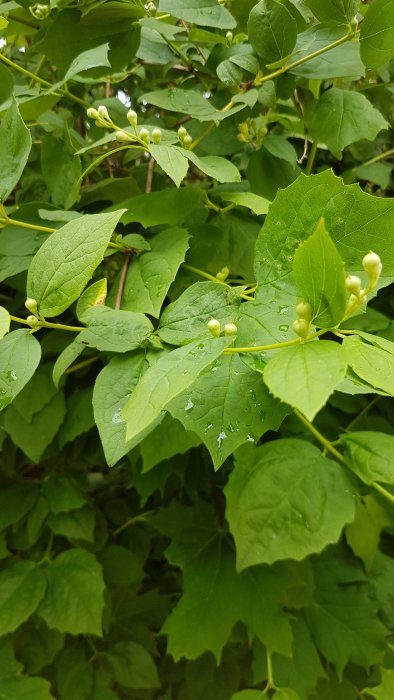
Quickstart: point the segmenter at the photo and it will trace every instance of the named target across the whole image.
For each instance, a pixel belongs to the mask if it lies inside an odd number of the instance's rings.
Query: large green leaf
[[[126,688],[139,689],[150,689],[160,687],[159,679],[157,673],[156,667],[151,656],[148,652],[142,645],[131,641],[120,642],[109,648],[106,656],[113,670],[116,681],[122,686]]]
[[[54,204],[67,209],[72,206],[79,197],[81,169],[81,162],[79,157],[72,149],[69,142],[70,136],[66,130],[61,139],[51,135],[46,137],[41,147],[41,161],[42,173]]]
[[[349,41],[317,56],[293,68],[290,72],[295,75],[309,79],[329,79],[345,77],[359,78],[365,75],[365,67],[360,57],[360,44],[356,41]],[[332,43],[343,37],[344,33],[343,29],[318,25],[303,32],[298,36],[296,48],[291,61],[297,61],[325,48]]]
[[[27,292],[28,296],[37,300],[40,312],[47,317],[56,316],[70,306],[79,296],[90,279],[94,271],[102,260],[112,234],[124,210],[119,210],[112,213],[89,215],[82,216],[68,223],[49,237],[44,243],[33,259],[29,269],[27,284]]]
[[[46,449],[52,442],[63,420],[66,410],[64,395],[60,392],[56,392],[46,405],[36,412],[30,421],[25,418],[14,405],[10,406],[5,415],[4,426],[5,430],[9,434],[13,441],[29,458],[32,462],[37,463],[39,462]]]
[[[237,104],[230,109],[223,111],[216,108],[206,99],[199,93],[195,91],[171,87],[166,89],[149,92],[144,94],[142,98],[147,102],[163,109],[187,114],[201,121],[209,121],[213,120],[218,121],[225,119],[245,108],[245,104]]]
[[[78,336],[75,342],[106,352],[126,352],[135,349],[144,344],[153,331],[153,326],[147,317],[142,313],[121,310],[117,310],[102,306],[96,306],[86,313],[84,318],[87,326]]]
[[[192,432],[187,432],[181,423],[167,414],[164,419],[147,437],[140,445],[140,451],[143,464],[143,473],[147,472],[162,461],[167,460],[178,454],[183,454],[192,448],[200,445],[200,439]]]
[[[180,150],[173,146],[164,144],[158,145],[151,144],[149,148],[151,155],[162,169],[173,181],[178,188],[188,172],[188,160],[182,153]]]
[[[41,355],[41,347],[37,340],[29,331],[20,329],[10,333],[0,340],[0,409],[6,408],[18,394],[28,382],[37,368]]]
[[[360,36],[361,56],[363,61],[368,68],[378,68],[389,61],[394,55],[394,7],[391,0],[375,0],[369,8],[365,18],[361,26]]]
[[[236,545],[238,570],[258,564],[269,563],[288,558],[299,560],[312,553],[321,551],[328,544],[339,539],[343,526],[354,518],[354,500],[350,490],[350,482],[341,467],[331,460],[327,460],[316,447],[302,440],[286,439],[268,443],[258,448],[251,447],[240,453],[225,490],[227,502],[226,514]]]
[[[83,643],[80,642],[72,646],[66,647],[60,654],[57,660],[57,688],[61,699],[75,698],[73,700],[84,700],[89,697],[92,690],[93,682],[93,669],[87,658]]]
[[[101,568],[93,554],[81,549],[71,549],[60,554],[46,566],[45,572],[47,579],[47,592],[39,608],[38,613],[44,620],[49,627],[74,635],[83,634],[102,635],[102,615],[104,604],[104,584]]]
[[[182,394],[170,404],[169,410],[184,426],[186,430],[196,433],[209,450],[215,467],[217,469],[232,452],[240,445],[246,442],[256,442],[267,430],[277,430],[287,411],[286,407],[271,396],[261,380],[260,375],[244,364],[238,355],[232,354],[217,359],[211,367],[201,373],[188,392]]]
[[[358,0],[306,0],[306,5],[310,8],[317,19],[324,24],[328,26],[332,25],[337,26],[346,25],[356,16],[358,9]]]
[[[267,364],[263,373],[264,380],[273,395],[301,411],[311,421],[325,404],[328,398],[345,376],[347,365],[346,354],[340,344],[330,341],[324,340],[322,341],[313,341],[283,349],[272,359]]]
[[[127,209],[126,213],[122,216],[121,221],[125,223],[136,222],[141,223],[144,228],[155,226],[159,224],[166,224],[173,227],[186,217],[199,206],[202,194],[201,190],[197,187],[185,187],[180,189],[171,188],[150,193],[138,195],[122,202],[119,206]]]
[[[121,308],[131,311],[147,313],[157,318],[160,313],[161,306],[184,258],[189,246],[189,236],[186,230],[181,228],[171,228],[163,231],[150,240],[150,250],[143,253],[133,260],[129,269],[124,289]],[[110,302],[114,300],[117,285],[115,284],[109,298]]]
[[[372,141],[381,130],[389,127],[387,122],[379,111],[375,109],[366,97],[358,92],[349,90],[345,90],[333,87],[321,96],[307,120],[310,133],[314,139],[326,145],[334,155],[338,156],[346,146],[360,140],[364,139]]]
[[[0,129],[0,157],[1,167],[0,190],[0,203],[3,203],[9,196],[20,179],[28,158],[32,143],[30,134],[21,117],[16,101],[13,99],[11,105],[5,113],[1,122]]]
[[[226,337],[195,341],[185,346],[164,354],[160,357],[156,363],[147,370],[138,383],[123,409],[121,415],[126,422],[126,441],[135,438],[155,422],[171,401],[193,384],[198,375],[208,366],[212,364],[228,345],[233,342],[233,338]]]
[[[256,52],[262,59],[265,64],[274,63],[290,55],[295,46],[297,37],[297,25],[295,20],[285,5],[275,0],[261,0],[253,8],[249,16],[247,28],[250,42]]]
[[[394,446],[394,436],[373,431],[364,431],[362,432],[354,432],[347,434],[341,435],[341,442],[344,446],[348,457],[348,462],[352,469],[360,478],[365,483],[370,484],[375,481],[380,481],[390,484],[394,484],[394,468],[393,464]]]
[[[365,688],[363,692],[364,693],[371,696],[377,700],[389,700],[393,697],[394,689],[394,669],[381,668],[381,681],[378,686],[370,687]]]
[[[387,351],[364,342],[359,338],[355,336],[349,336],[344,339],[343,344],[346,354],[348,364],[359,377],[373,386],[384,391],[394,397],[394,356]]]
[[[34,613],[45,594],[46,582],[42,570],[30,561],[20,561],[10,565],[0,573],[0,635],[2,636],[14,631]]]
[[[325,227],[323,219],[321,220],[312,236],[304,242],[295,252],[293,269],[295,280],[304,300],[310,304],[312,309],[312,322],[320,328],[331,328],[339,324],[343,317],[346,309],[348,296],[345,283],[344,265],[332,240]]]
[[[179,19],[189,23],[201,26],[206,26],[215,27],[223,29],[231,29],[235,27],[236,22],[228,10],[220,5],[217,0],[160,0],[159,9],[162,12],[167,12]]]

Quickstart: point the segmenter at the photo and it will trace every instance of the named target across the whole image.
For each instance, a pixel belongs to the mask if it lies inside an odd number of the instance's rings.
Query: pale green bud
[[[156,14],[157,10],[157,8],[154,2],[149,2],[146,7],[147,12],[150,14]]]
[[[42,322],[35,316],[33,315],[29,315],[26,320],[28,324],[31,328],[37,328],[42,326]]]
[[[216,319],[212,318],[208,323],[208,328],[213,337],[219,337],[221,332],[221,326],[220,322]]]
[[[154,144],[159,145],[161,141],[162,133],[161,129],[157,127],[152,130],[152,140]]]
[[[300,337],[305,339],[308,336],[310,327],[310,322],[303,318],[297,318],[293,323],[293,329],[296,334]]]
[[[312,314],[313,314],[311,305],[308,302],[302,301],[296,305],[296,312],[298,317],[307,321],[310,322],[312,318]]]
[[[25,302],[25,306],[28,310],[29,311],[36,316],[38,315],[38,309],[37,302],[35,299],[31,298],[27,298]]]
[[[224,334],[227,336],[234,336],[236,335],[238,331],[237,326],[233,323],[227,323],[224,327]]]
[[[150,140],[150,135],[148,129],[144,128],[141,128],[139,132],[139,138],[147,144],[149,144]]]
[[[184,137],[183,141],[183,145],[185,148],[189,148],[191,145],[193,141],[192,136],[188,134]]]
[[[216,275],[216,277],[219,281],[224,282],[227,278],[230,272],[229,268],[226,266],[225,265]]]
[[[86,113],[89,118],[97,120],[99,118],[99,114],[97,110],[94,108],[88,108]]]
[[[238,124],[238,131],[246,135],[249,134],[249,126],[247,122],[243,122],[243,123]]]
[[[138,116],[136,112],[134,110],[130,109],[127,113],[127,118],[131,126],[135,128],[137,125],[138,120]]]
[[[181,126],[180,126],[177,133],[180,141],[183,142],[184,138],[188,135],[188,133],[185,127]]]
[[[382,265],[380,257],[375,252],[370,251],[367,255],[364,256],[362,263],[363,267],[369,278],[370,286],[375,286],[380,276],[382,269]]]
[[[127,132],[123,131],[117,131],[115,135],[117,141],[118,140],[120,142],[130,142],[132,139],[130,135]]]
[[[230,31],[229,30],[226,34],[226,41],[228,46],[231,46],[233,39],[233,33]]]
[[[353,295],[358,298],[360,296],[361,290],[361,280],[358,276],[352,275],[348,275],[345,281],[345,282],[348,293]]]
[[[111,121],[109,115],[107,108],[103,105],[100,105],[102,106],[99,106],[97,111],[98,111],[99,118],[100,118],[107,121]]]

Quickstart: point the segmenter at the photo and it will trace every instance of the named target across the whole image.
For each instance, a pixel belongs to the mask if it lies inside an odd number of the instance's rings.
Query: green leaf
[[[198,157],[192,150],[188,151],[184,149],[178,149],[197,167],[205,174],[221,183],[232,182],[238,182],[241,180],[241,176],[237,167],[232,163],[224,158],[216,156],[208,156]]]
[[[239,692],[238,692],[233,695],[232,694],[231,700],[261,700],[261,691],[257,690],[243,690]]]
[[[131,311],[147,313],[156,318],[159,317],[162,304],[182,262],[189,247],[189,236],[186,230],[181,228],[171,228],[163,231],[150,240],[151,249],[135,258],[130,266],[124,288],[121,308]],[[117,287],[116,282],[109,297],[109,303],[114,300]]]
[[[317,650],[311,638],[308,628],[303,619],[297,618],[292,625],[293,636],[292,653],[291,657],[283,655],[276,654],[272,656],[273,673],[276,683],[279,687],[288,686],[298,693],[301,698],[307,697],[313,690],[316,686],[317,680],[326,676],[322,663]],[[255,658],[255,666],[257,667],[259,659]],[[261,652],[265,654],[265,650]]]
[[[188,172],[188,159],[182,154],[181,150],[173,146],[169,146],[164,144],[158,145],[150,144],[149,149],[152,156],[165,173],[173,180],[178,188]]]
[[[10,333],[0,340],[0,410],[6,407],[14,399],[27,383],[34,373],[39,363],[41,355],[41,347],[39,343],[36,339],[29,331],[20,329]]]
[[[17,184],[21,176],[27,161],[30,151],[32,142],[30,134],[21,117],[16,101],[14,99],[4,115],[0,127],[0,151],[1,173],[0,196],[0,203],[4,203]]]
[[[178,189],[167,189],[137,196],[122,202],[121,206],[127,209],[126,213],[122,216],[121,221],[125,223],[138,222],[147,228],[161,224],[166,224],[173,226],[180,222],[198,207],[200,203],[202,194],[201,190],[197,187],[188,187]]]
[[[125,547],[118,545],[108,545],[100,553],[98,557],[103,569],[104,580],[110,584],[120,586],[130,584],[140,584],[144,575],[143,569],[141,563],[135,554]]]
[[[367,13],[361,25],[360,36],[361,58],[368,68],[378,68],[389,61],[394,55],[394,8],[391,0],[375,0],[369,8]]]
[[[296,283],[303,299],[312,306],[312,323],[321,328],[332,328],[339,324],[343,318],[347,305],[348,295],[345,284],[344,264],[332,240],[325,227],[324,220],[321,219],[311,237],[301,244],[295,253],[293,270]]]
[[[289,10],[284,5],[274,0],[261,0],[253,8],[249,16],[247,28],[250,42],[255,51],[262,59],[265,64],[269,64],[280,60],[290,55],[295,46],[297,37],[297,24]]]
[[[92,506],[88,504],[81,508],[55,514],[51,513],[47,520],[47,525],[54,534],[63,536],[71,540],[93,543],[95,538],[94,532],[95,528],[95,515]]]
[[[68,345],[61,353],[58,357],[54,365],[52,377],[55,387],[58,388],[61,380],[65,372],[68,368],[79,356],[84,351],[85,347],[78,339],[78,337]]]
[[[350,662],[369,669],[371,664],[380,663],[384,653],[387,631],[377,616],[377,605],[370,592],[360,563],[353,559],[349,562],[342,561],[338,549],[328,548],[325,554],[314,561],[315,586],[314,603],[306,611],[307,623],[317,648],[326,659],[333,664],[340,678],[345,665]]]
[[[43,177],[50,193],[52,201],[56,206],[63,207],[67,209],[73,205],[79,197],[80,183],[80,177],[82,171],[80,157],[76,155],[69,142],[70,138],[68,131],[64,131],[62,138],[57,138],[51,134],[46,137],[41,147],[41,165]]]
[[[160,0],[159,11],[166,13],[167,12],[173,16],[188,23],[204,26],[216,27],[222,29],[231,29],[236,26],[236,22],[228,10],[220,5],[216,0]]]
[[[348,364],[359,377],[373,386],[384,391],[394,397],[394,359],[393,355],[385,350],[375,347],[363,342],[360,338],[353,336],[349,336],[344,339],[343,344]]]
[[[143,464],[143,473],[146,473],[162,461],[167,460],[177,454],[183,454],[192,448],[200,445],[200,439],[192,432],[187,432],[180,422],[166,415],[162,423],[157,426],[140,445],[140,451]]]
[[[48,238],[43,244],[33,259],[29,269],[27,281],[27,295],[37,300],[41,314],[48,317],[55,316],[61,313],[71,305],[80,295],[96,268],[102,260],[114,229],[124,210],[115,211],[117,212],[82,216],[66,224]]]
[[[223,111],[214,107],[209,100],[204,98],[200,93],[194,91],[171,87],[166,89],[149,92],[140,97],[148,103],[167,110],[183,113],[197,119],[202,122],[211,120],[220,121],[229,117],[244,109],[245,104],[238,104],[230,109]]]
[[[347,25],[356,15],[358,10],[358,0],[306,0],[306,4],[310,8],[317,19],[324,24],[328,26],[332,25],[337,26]]]
[[[302,700],[302,698],[295,691],[290,688],[280,688],[279,690],[275,691],[274,695],[272,696],[272,700]]]
[[[81,53],[73,59],[63,79],[62,79],[61,84],[70,80],[76,75],[80,74],[82,72],[97,66],[110,67],[111,65],[108,59],[109,44],[105,43],[92,49],[89,49]]]
[[[286,439],[268,443],[258,448],[249,448],[240,454],[225,490],[227,503],[226,514],[236,544],[238,569],[289,558],[299,560],[312,553],[319,552],[328,544],[339,539],[343,526],[354,518],[354,501],[349,480],[341,467],[333,461],[323,457],[318,449],[304,440]]]
[[[373,431],[365,431],[361,432],[353,432],[349,434],[345,434],[341,436],[341,442],[344,446],[349,465],[361,480],[368,485],[376,481],[390,484],[394,484],[394,470],[393,465],[394,443],[394,436]]]
[[[79,343],[86,347],[95,348],[101,351],[110,352],[128,352],[143,345],[153,330],[152,322],[142,313],[113,309],[103,306],[97,306],[92,308],[85,315],[84,319],[87,326],[78,336],[75,342]]]
[[[104,604],[104,585],[101,567],[92,553],[81,549],[72,549],[62,553],[47,565],[45,572],[47,579],[47,592],[39,608],[38,613],[50,628],[75,635],[82,634],[102,635],[102,624],[101,620]]]
[[[45,578],[40,568],[36,567],[34,563],[30,561],[19,561],[0,572],[0,635],[5,635],[15,630],[32,615],[37,608],[45,593],[46,583]]]
[[[9,313],[5,308],[0,306],[0,339],[4,337],[9,331],[9,327],[11,321]]]
[[[59,700],[85,700],[89,697],[92,690],[93,682],[93,671],[92,666],[88,661],[83,643],[80,642],[72,646],[68,647],[62,651],[57,659],[57,687],[59,695]]]
[[[107,294],[107,279],[103,278],[94,283],[88,287],[87,287],[78,300],[76,311],[77,316],[82,322],[84,319],[84,315],[88,313],[93,307],[104,305]]]
[[[116,681],[122,686],[126,688],[137,689],[146,689],[159,688],[160,684],[156,668],[151,656],[142,645],[131,641],[117,643],[106,652],[106,656],[113,670]]]
[[[74,440],[79,436],[89,431],[95,425],[94,420],[92,402],[92,386],[87,388],[78,390],[68,398],[67,405],[67,412],[63,423],[59,431],[58,436],[59,442],[62,448],[66,444]]]
[[[0,19],[0,30],[1,30],[5,29],[8,25],[9,23],[7,19],[1,16]]]
[[[32,508],[37,498],[37,489],[30,484],[22,483],[17,483],[6,488],[2,488],[0,492],[0,529],[2,530],[22,519]]]
[[[331,88],[321,96],[307,120],[310,133],[315,140],[326,145],[334,155],[341,153],[346,146],[362,139],[373,141],[380,130],[388,128],[388,124],[380,112],[374,108],[366,97],[358,92],[336,88]]]
[[[196,341],[185,346],[164,354],[160,357],[156,363],[147,370],[138,383],[123,409],[121,414],[126,423],[126,441],[130,440],[135,438],[155,422],[171,401],[190,386],[205,367],[211,365],[214,361],[234,339],[227,337]]]
[[[272,359],[267,364],[263,373],[264,380],[272,394],[299,410],[311,421],[326,402],[329,397],[345,376],[347,366],[346,355],[341,345],[332,341],[314,341],[283,349]]]
[[[393,697],[394,689],[394,669],[389,669],[381,668],[381,682],[378,686],[372,687],[369,686],[362,691],[363,694],[366,694],[371,696],[377,700],[389,700]]]
[[[233,203],[239,206],[247,207],[254,213],[257,215],[267,214],[270,201],[251,192],[224,192],[220,191],[218,193],[222,200]]]
[[[287,412],[286,407],[272,397],[264,385],[259,374],[253,371],[235,354],[223,356],[215,361],[212,367],[202,372],[188,392],[182,394],[169,405],[169,412],[181,422],[186,430],[196,433],[209,450],[215,467],[217,469],[238,446],[246,442],[256,442],[267,430],[277,430]]]
[[[42,409],[34,413],[31,421],[27,420],[17,409],[14,405],[10,406],[5,415],[4,426],[14,442],[29,458],[32,462],[37,463],[39,462],[46,449],[52,442],[63,420],[66,410],[64,396],[61,392],[57,392],[53,397]]]
[[[165,308],[160,318],[159,335],[164,342],[174,345],[183,345],[199,337],[206,338],[211,336],[207,325],[212,316],[224,324],[237,321],[240,298],[235,296],[227,285],[223,285],[213,282],[206,282],[198,282],[187,288],[177,300]]]
[[[48,503],[50,512],[55,514],[80,508],[87,502],[80,489],[68,478],[64,476],[58,476],[53,474],[44,482],[42,492]]]
[[[1,679],[0,700],[24,700],[28,698],[28,700],[53,700],[49,682],[41,678],[31,678],[25,675],[21,676],[15,676],[8,675]]]
[[[345,77],[360,78],[365,75],[365,68],[360,57],[360,43],[355,41],[349,41],[319,55],[292,69],[291,74],[309,79],[328,79]],[[307,29],[298,36],[296,48],[292,56],[292,63],[324,48],[344,36],[343,29],[318,26]]]

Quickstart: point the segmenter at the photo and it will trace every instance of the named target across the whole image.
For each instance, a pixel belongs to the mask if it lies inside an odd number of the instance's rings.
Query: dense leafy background
[[[9,700],[254,700],[267,696],[280,700],[390,700],[394,695],[394,429],[392,424],[394,231],[393,170],[394,10],[392,0],[162,0],[145,4],[140,0],[55,0],[47,5],[12,0],[0,3],[0,337],[0,668],[0,697]],[[369,286],[361,261],[370,249],[380,256],[383,272],[368,294],[368,305],[350,310],[345,275],[357,275]],[[299,299],[309,302],[305,343],[293,330]],[[211,336],[208,321],[235,324],[237,335]]]

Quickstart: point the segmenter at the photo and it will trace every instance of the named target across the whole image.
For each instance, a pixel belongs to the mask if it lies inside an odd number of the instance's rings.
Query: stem
[[[16,316],[10,315],[11,322],[12,321],[13,321],[17,323],[27,325],[30,327],[30,325],[26,320]]]
[[[54,328],[60,330],[64,330],[72,332],[78,332],[78,333],[84,329],[84,327],[69,326],[69,325],[53,323],[45,320],[40,321],[41,325],[36,327],[32,328],[26,319],[22,319],[22,318],[10,315],[10,319],[15,322],[21,324],[27,325],[34,331],[40,330],[41,327]]]
[[[305,339],[298,337],[291,340],[281,342],[272,344],[259,346],[237,347],[232,347],[226,348],[223,352],[226,354],[237,353],[258,352],[268,350],[282,348],[302,344],[311,340],[327,332],[326,328],[315,333]]]
[[[272,662],[272,657],[271,653],[267,647],[266,649],[266,653],[267,673],[267,683],[262,695],[266,695],[269,690],[277,688],[276,687],[274,680]]]
[[[305,175],[310,175],[312,172],[317,152],[318,145],[318,141],[314,141],[311,148],[305,170]]]
[[[121,307],[125,284],[126,283],[127,275],[131,258],[131,253],[125,253],[124,260],[120,276],[118,288],[116,297],[115,306],[114,308],[118,311]]]
[[[380,161],[386,158],[394,155],[394,148],[387,150],[363,163],[362,163],[354,167],[361,167],[368,166],[375,163]]]
[[[380,484],[376,482],[372,482],[371,486],[379,493],[385,498],[393,504],[394,504],[394,495],[390,492],[388,491]]]
[[[187,264],[183,264],[182,266],[183,268],[195,273],[196,274],[216,283],[221,284],[225,284],[226,286],[226,282],[224,282],[212,275],[193,266],[191,266]]]
[[[156,162],[152,156],[151,155],[148,165],[147,172],[145,189],[145,193],[147,194],[151,193],[152,187],[152,183],[154,170]]]
[[[350,432],[353,428],[362,417],[381,399],[381,396],[376,396],[371,402],[366,405],[354,419],[350,422],[346,428],[346,432]]]
[[[6,216],[2,218],[0,216],[0,224],[3,224],[5,226],[9,225],[27,229],[39,231],[50,234],[55,232],[60,229],[40,226],[35,224],[31,224],[10,218]],[[114,248],[118,250],[124,251],[125,247],[120,244],[109,241],[108,247]]]
[[[91,364],[100,358],[100,357],[101,356],[97,355],[80,362],[73,365],[67,369],[65,370],[65,374],[69,374],[78,371],[78,370],[90,365]]]

